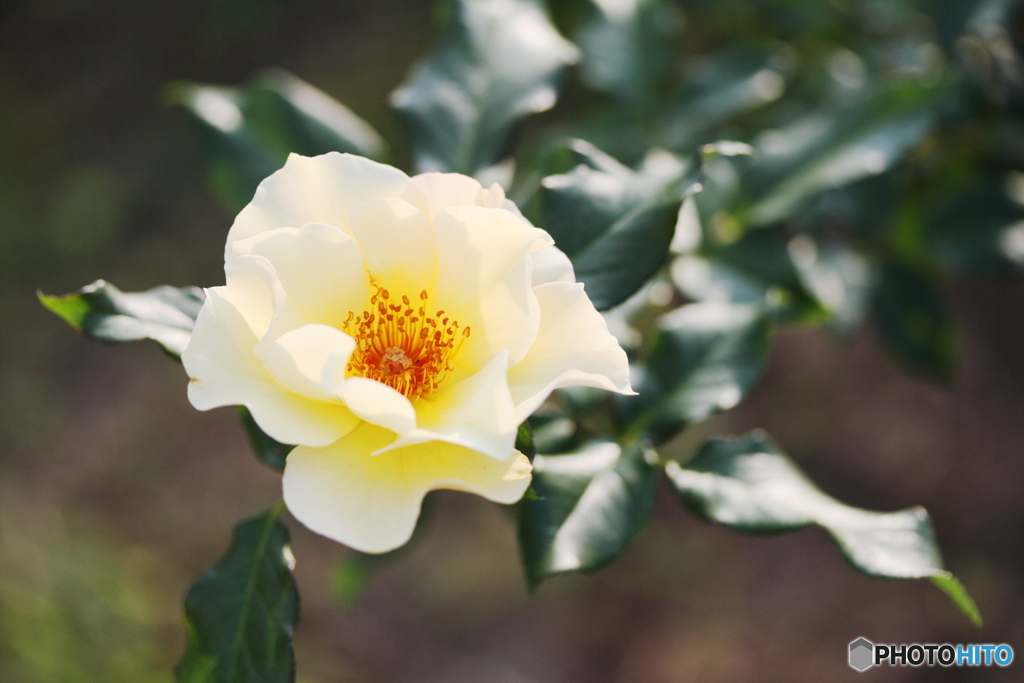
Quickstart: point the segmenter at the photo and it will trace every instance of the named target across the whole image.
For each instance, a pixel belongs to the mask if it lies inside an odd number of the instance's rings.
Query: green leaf
[[[818,241],[807,235],[799,235],[789,242],[789,253],[804,285],[831,315],[829,325],[842,337],[851,338],[860,327],[869,312],[872,296],[878,280],[877,265],[867,257],[843,244]]]
[[[176,669],[177,683],[289,683],[295,680],[294,659],[291,642],[298,615],[298,595],[291,571],[293,565],[287,528],[279,520],[285,506],[280,503],[269,510],[242,521],[235,528],[231,545],[224,557],[199,578],[190,589],[185,601],[185,612],[189,633],[189,640],[185,655]]]
[[[783,533],[816,524],[827,530],[835,540],[842,554],[853,567],[869,576],[896,579],[930,579],[951,596],[964,613],[979,627],[981,621],[974,603],[956,579],[943,567],[929,516],[923,508],[915,507],[891,513],[873,512],[848,506],[821,492],[767,436],[759,431],[733,439],[716,439],[706,442],[694,458],[684,465],[674,462],[667,463],[666,471],[672,483],[689,507],[704,518],[744,532],[762,534]]]
[[[252,84],[240,87],[224,87],[185,82],[171,83],[166,90],[166,102],[186,107],[204,142],[210,165],[210,179],[222,200],[230,208],[237,210],[250,201],[260,181],[281,167],[290,152],[311,156],[334,151],[351,153],[374,158],[382,158],[385,148],[384,142],[372,128],[341,104],[319,90],[282,70],[276,69],[263,72]]]
[[[1024,263],[1024,206],[1008,197],[1005,187],[1008,178],[985,172],[968,187],[938,202],[928,213],[925,229],[925,239],[938,261],[947,269],[955,273],[972,276],[1011,275],[1020,271]]]
[[[633,171],[583,140],[571,140],[562,153],[578,164],[566,174],[547,176],[542,182],[543,225],[573,262],[577,280],[584,283],[588,295],[598,310],[606,310],[622,302],[638,290],[666,261],[683,199],[699,191],[700,168],[695,164],[685,164],[668,152],[652,151],[638,171]]]
[[[188,344],[194,324],[205,298],[203,290],[193,287],[178,288],[163,286],[137,293],[125,293],[103,280],[98,280],[76,292],[60,296],[53,296],[37,293],[41,303],[87,337],[110,343],[119,343],[149,339],[157,341],[168,354],[178,358]]]
[[[555,80],[565,66],[576,61],[578,50],[556,32],[539,4],[530,0],[454,0],[450,17],[436,48],[427,59],[415,67],[404,85],[391,96],[413,144],[416,167],[421,171],[450,171],[473,175],[503,159],[513,125],[525,116],[551,108],[556,101]]]
[[[769,344],[770,322],[763,306],[718,301],[690,304],[674,310],[659,320],[652,350],[642,366],[634,367],[638,396],[616,396],[616,419],[628,433],[644,433],[656,443],[664,442],[686,426],[737,405],[760,375],[766,361]]]
[[[608,563],[623,553],[644,524],[650,513],[656,486],[656,457],[652,450],[634,444],[623,450],[615,443],[595,443],[574,454],[535,457],[532,487],[538,496],[520,502],[520,545],[528,582],[532,590],[545,579],[559,573],[594,570]]]
[[[676,7],[661,0],[642,0],[626,3],[603,0],[591,0],[589,17],[576,35],[577,41],[584,54],[581,70],[583,80],[590,88],[612,94],[627,105],[648,109],[670,89],[674,71],[673,39],[682,25],[682,20]]]
[[[934,119],[930,106],[900,107],[892,105],[893,111],[887,111],[887,104],[873,105],[862,116],[867,121],[846,127],[829,122],[833,129],[825,144],[812,146],[808,154],[799,154],[795,165],[783,154],[762,156],[751,166],[751,174],[759,174],[771,188],[744,212],[744,223],[752,227],[763,226],[788,218],[804,206],[808,200],[822,191],[843,186],[867,177],[880,174],[892,168],[909,148],[917,144],[931,131]],[[820,118],[810,118],[801,125],[813,127]],[[800,137],[813,139],[813,132],[809,131]],[[883,109],[881,116],[870,110],[876,108]],[[799,135],[798,129],[785,132]]]
[[[278,471],[284,471],[287,456],[295,446],[278,442],[264,432],[256,423],[250,412],[243,406],[237,406],[236,409],[249,438],[250,442],[258,457],[263,463]]]
[[[953,378],[958,343],[956,327],[940,291],[929,280],[913,269],[893,263],[887,263],[883,265],[881,280],[874,301],[874,311],[879,331],[886,348],[896,361],[910,371],[936,382],[948,384]]]

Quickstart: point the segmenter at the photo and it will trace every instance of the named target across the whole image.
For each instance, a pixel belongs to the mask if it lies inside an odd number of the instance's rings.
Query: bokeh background
[[[257,463],[231,410],[198,413],[186,402],[184,373],[150,342],[115,348],[86,342],[38,304],[34,292],[64,293],[102,276],[128,292],[162,284],[211,286],[222,282],[222,242],[233,217],[207,185],[205,158],[184,111],[164,104],[165,85],[177,79],[228,85],[247,81],[263,67],[282,66],[348,105],[390,140],[392,161],[409,169],[400,127],[386,99],[432,42],[435,19],[430,3],[411,0],[165,0],[8,0],[0,5],[0,642],[0,680],[12,683],[166,681],[185,644],[180,602],[191,581],[224,552],[233,523],[279,499],[279,475]],[[952,279],[944,291],[962,330],[957,373],[947,388],[914,379],[889,362],[871,328],[842,343],[822,329],[794,328],[776,335],[767,372],[747,401],[672,444],[682,454],[703,434],[731,434],[762,426],[775,437],[825,491],[850,504],[886,511],[921,503],[931,511],[947,564],[972,592],[986,620],[980,634],[929,583],[870,580],[848,569],[824,532],[815,528],[776,538],[749,538],[696,520],[663,489],[650,524],[623,560],[593,575],[557,577],[529,595],[519,566],[513,512],[457,492],[432,494],[432,515],[415,546],[373,569],[353,600],[347,550],[290,522],[303,605],[296,643],[300,681],[307,683],[474,683],[830,681],[1020,681],[1021,662],[1007,669],[882,669],[858,675],[846,666],[846,643],[861,635],[877,642],[1007,642],[1024,653],[1024,278],[1005,276]],[[887,3],[819,0],[731,1],[705,16],[696,3],[680,3],[685,55],[760,40],[765,16],[792,28],[783,38],[799,44],[805,30],[828,34],[837,45],[858,41],[865,20],[886,21]],[[571,91],[540,123],[569,120],[587,96]],[[560,22],[573,13],[555,3]]]

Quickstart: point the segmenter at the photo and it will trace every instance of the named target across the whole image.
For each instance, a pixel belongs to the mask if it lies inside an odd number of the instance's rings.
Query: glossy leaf
[[[581,69],[583,81],[593,89],[612,94],[626,105],[649,108],[669,90],[674,71],[673,38],[683,23],[675,7],[663,0],[632,0],[625,2],[610,0],[591,0],[589,17],[576,35],[577,42],[584,53]]]
[[[540,5],[530,0],[454,0],[446,27],[431,55],[414,68],[405,84],[392,95],[392,103],[400,115],[413,146],[416,166],[419,171],[447,171],[473,175],[495,164],[503,159],[513,126],[525,116],[551,108],[556,100],[555,80],[565,66],[576,61],[579,51],[555,31]]]
[[[546,578],[560,573],[598,569],[623,553],[649,516],[656,487],[656,455],[638,444],[622,450],[615,443],[596,443],[577,453],[562,455],[536,456],[534,461],[533,488],[538,496],[520,502],[520,545],[529,585],[534,588]]]
[[[971,620],[980,627],[981,620],[973,601],[955,578],[943,567],[929,516],[923,508],[915,507],[891,513],[873,512],[845,505],[820,491],[765,434],[755,432],[744,437],[707,441],[692,460],[683,465],[672,462],[665,468],[670,480],[690,508],[707,519],[744,532],[772,534],[796,530],[811,525],[821,526],[831,534],[843,555],[853,567],[870,576],[895,579],[931,579],[949,594]]]
[[[268,70],[252,83],[242,87],[224,87],[185,82],[172,83],[167,89],[167,102],[185,107],[202,136],[209,159],[210,180],[222,200],[232,209],[237,210],[250,201],[259,182],[282,166],[288,154],[293,152],[309,156],[334,151],[351,153],[378,159],[384,154],[384,142],[372,128],[344,106],[321,91],[282,70]]]
[[[231,545],[225,555],[193,584],[185,600],[185,613],[190,635],[187,650],[176,670],[178,683],[291,683],[295,678],[292,639],[298,615],[298,594],[291,572],[293,564],[287,529],[279,519],[284,509],[283,503],[243,521],[235,527]]]
[[[268,466],[278,471],[284,471],[287,456],[295,446],[278,442],[264,432],[256,423],[250,412],[244,406],[238,406],[237,410],[251,444],[259,459]]]
[[[858,330],[870,310],[872,296],[878,280],[877,265],[859,252],[839,243],[824,243],[802,234],[789,242],[789,253],[804,285],[831,315],[830,326],[841,336],[849,338]]]
[[[634,368],[637,379],[633,383],[639,395],[628,397],[616,397],[618,421],[625,431],[645,433],[657,443],[665,441],[687,425],[704,420],[716,413],[736,406],[760,375],[766,361],[769,344],[770,323],[764,308],[756,305],[709,301],[681,307],[664,316],[658,323],[653,349],[642,366]]]
[[[763,138],[759,148],[764,153],[749,170],[757,202],[743,211],[743,223],[752,226],[767,225],[790,217],[821,191],[846,185],[869,176],[878,175],[892,168],[912,146],[922,141],[934,126],[934,115],[931,109],[936,93],[926,91],[919,95],[920,102],[908,106],[895,96],[881,97],[864,105],[862,109],[843,116],[828,117],[813,115],[797,121],[789,128],[777,132],[769,145]]]
[[[652,152],[638,171],[630,169],[586,142],[575,140],[568,142],[566,152],[577,164],[569,173],[545,177],[542,183],[543,225],[554,238],[556,243],[572,260],[578,281],[584,282],[589,297],[599,310],[606,310],[622,302],[638,290],[666,261],[682,201],[700,189],[698,168],[684,163],[666,152]]]
[[[942,383],[950,382],[954,373],[957,348],[957,331],[941,292],[929,280],[913,269],[893,263],[883,265],[881,280],[874,299],[874,312],[883,343],[894,359],[907,369],[928,379]]]
[[[103,280],[98,280],[78,291],[64,296],[51,296],[37,293],[41,303],[87,337],[110,343],[119,343],[149,339],[157,341],[169,355],[180,356],[187,345],[197,316],[205,298],[203,290],[193,287],[179,288],[164,286],[137,293],[125,293]]]

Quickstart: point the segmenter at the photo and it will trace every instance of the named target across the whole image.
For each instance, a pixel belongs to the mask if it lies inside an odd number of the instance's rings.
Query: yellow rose
[[[515,503],[529,486],[531,465],[514,447],[517,428],[555,388],[580,384],[629,394],[627,358],[574,277],[571,265],[546,232],[529,225],[497,184],[485,190],[474,179],[462,175],[430,173],[410,178],[397,169],[356,156],[333,153],[313,158],[292,155],[283,168],[264,181],[229,231],[225,256],[226,286],[210,288],[182,362],[191,379],[188,396],[197,409],[244,404],[267,435],[297,447],[289,454],[283,480],[285,502],[294,516],[314,531],[365,552],[385,552],[406,543],[414,528],[424,494],[438,487],[467,491],[501,503]]]

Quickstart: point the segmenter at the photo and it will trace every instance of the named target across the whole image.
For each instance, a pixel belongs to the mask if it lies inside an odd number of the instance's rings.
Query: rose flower
[[[278,441],[298,445],[288,456],[283,479],[284,499],[293,515],[312,530],[364,552],[384,552],[405,544],[414,529],[424,495],[432,489],[457,489],[508,504],[519,500],[530,483],[530,462],[514,448],[517,428],[555,388],[580,385],[630,393],[627,358],[575,278],[570,263],[545,232],[529,224],[496,184],[485,190],[474,179],[456,174],[427,173],[410,178],[395,168],[350,155],[333,153],[313,158],[291,155],[283,168],[263,181],[229,231],[225,255],[226,285],[210,288],[183,359],[190,380],[188,398],[200,411],[227,405],[245,405],[261,429]]]

